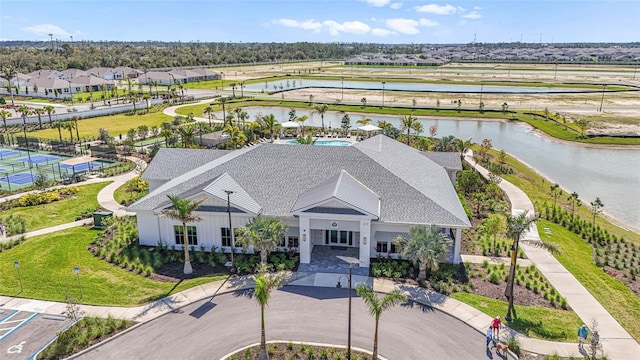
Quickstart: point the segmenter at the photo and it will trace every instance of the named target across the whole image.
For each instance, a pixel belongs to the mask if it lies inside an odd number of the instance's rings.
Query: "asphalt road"
[[[249,344],[260,342],[260,311],[249,290],[230,294],[219,295],[211,302],[204,300],[190,305],[175,313],[171,313],[145,324],[124,335],[104,344],[79,358],[84,359],[217,359]],[[440,359],[486,359],[484,336],[458,320],[446,314],[409,303],[394,308],[384,313],[380,319],[379,354],[391,360]],[[300,341],[346,345],[348,304],[346,289],[288,286],[273,293],[266,314],[266,340]],[[372,350],[374,320],[368,313],[361,299],[354,296],[352,307],[352,346]]]

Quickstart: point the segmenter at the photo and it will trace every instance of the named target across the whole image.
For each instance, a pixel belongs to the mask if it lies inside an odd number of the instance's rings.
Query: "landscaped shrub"
[[[18,234],[22,234],[26,232],[26,219],[20,215],[12,214],[5,218],[0,218],[0,224],[4,225],[5,234],[7,237],[12,236]]]

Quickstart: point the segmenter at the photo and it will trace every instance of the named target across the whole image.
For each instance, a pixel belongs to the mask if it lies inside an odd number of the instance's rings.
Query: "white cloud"
[[[382,7],[386,5],[391,1],[389,0],[360,0],[367,3],[372,6],[378,7]]]
[[[365,34],[370,32],[371,28],[366,24],[359,21],[348,21],[341,23],[331,20],[326,20],[321,24],[329,30],[330,34],[335,36],[342,32],[346,33],[357,34]]]
[[[421,24],[417,21],[412,19],[398,18],[393,19],[387,19],[385,22],[387,26],[393,31],[398,33],[411,35],[420,33],[420,30],[418,28]]]
[[[312,30],[316,32],[320,31],[323,26],[323,24],[319,22],[312,20],[308,20],[301,22],[291,19],[278,19],[273,21],[273,23],[282,25],[288,27],[300,28],[307,30]]]
[[[25,32],[33,34],[39,36],[47,36],[52,33],[54,37],[68,37],[72,35],[58,26],[51,24],[39,24],[37,25],[27,26],[20,29]]]
[[[401,2],[395,2],[397,3],[392,3],[390,6],[391,9],[400,9],[402,7],[403,3]]]
[[[427,27],[437,26],[438,24],[438,22],[429,19],[423,18],[419,19],[420,26],[429,26]]]
[[[448,15],[456,13],[458,9],[452,5],[448,4],[446,5],[429,4],[415,7],[416,12],[430,13],[438,15]]]
[[[466,9],[460,6],[458,6],[456,7],[458,11],[462,12],[466,11]]]
[[[475,10],[482,10],[482,8],[478,6],[476,6],[472,9]]]
[[[462,18],[469,19],[478,19],[482,17],[482,15],[475,11],[473,11],[467,14],[463,15],[462,14]]]
[[[373,30],[372,28],[371,34],[374,36],[378,36],[383,37],[388,36],[394,34],[394,32],[387,29],[379,28],[374,28]]]

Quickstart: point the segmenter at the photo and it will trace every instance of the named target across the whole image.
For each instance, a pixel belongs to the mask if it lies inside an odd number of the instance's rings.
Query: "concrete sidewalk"
[[[594,320],[598,322],[598,329],[602,343],[604,352],[609,359],[631,360],[640,358],[640,345],[631,336],[608,312],[558,260],[546,250],[523,242],[521,248],[527,257],[567,301],[572,310],[581,318],[584,323],[590,326]],[[512,214],[516,215],[526,211],[533,213],[535,209],[533,204],[526,194],[516,186],[503,179],[498,185],[506,193],[510,200],[512,209]],[[466,155],[465,160],[483,176],[488,179],[488,170],[479,165],[472,156]],[[523,240],[536,241],[541,241],[535,223],[529,231],[524,234]]]

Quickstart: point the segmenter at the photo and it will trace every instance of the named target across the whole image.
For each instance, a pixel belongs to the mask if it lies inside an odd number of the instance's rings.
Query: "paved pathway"
[[[199,104],[208,104],[213,103],[217,99],[213,98],[211,99],[206,99],[198,101],[196,104],[191,103],[187,104],[181,104],[168,107],[163,110],[164,114],[172,117],[179,116],[184,116],[176,113],[176,109],[185,106],[189,106]],[[218,119],[214,119],[213,117],[210,121],[208,118],[197,117],[193,117],[195,121],[203,122],[207,122],[211,121],[211,123],[221,124],[225,121]]]
[[[565,297],[572,310],[580,317],[585,324],[589,325],[596,319],[600,335],[603,342],[603,349],[609,359],[632,360],[640,358],[640,345],[631,336],[587,290],[559,261],[546,250],[526,243],[521,244],[522,249],[529,260],[535,264],[539,270],[563,297]],[[516,215],[525,211],[534,212],[534,206],[525,193],[514,185],[503,179],[499,184],[500,188],[506,193],[511,202],[512,214]],[[487,179],[488,171],[475,162],[472,156],[468,155],[464,159]],[[540,241],[539,233],[536,226],[532,226],[530,230],[524,235],[523,239],[533,241]]]

